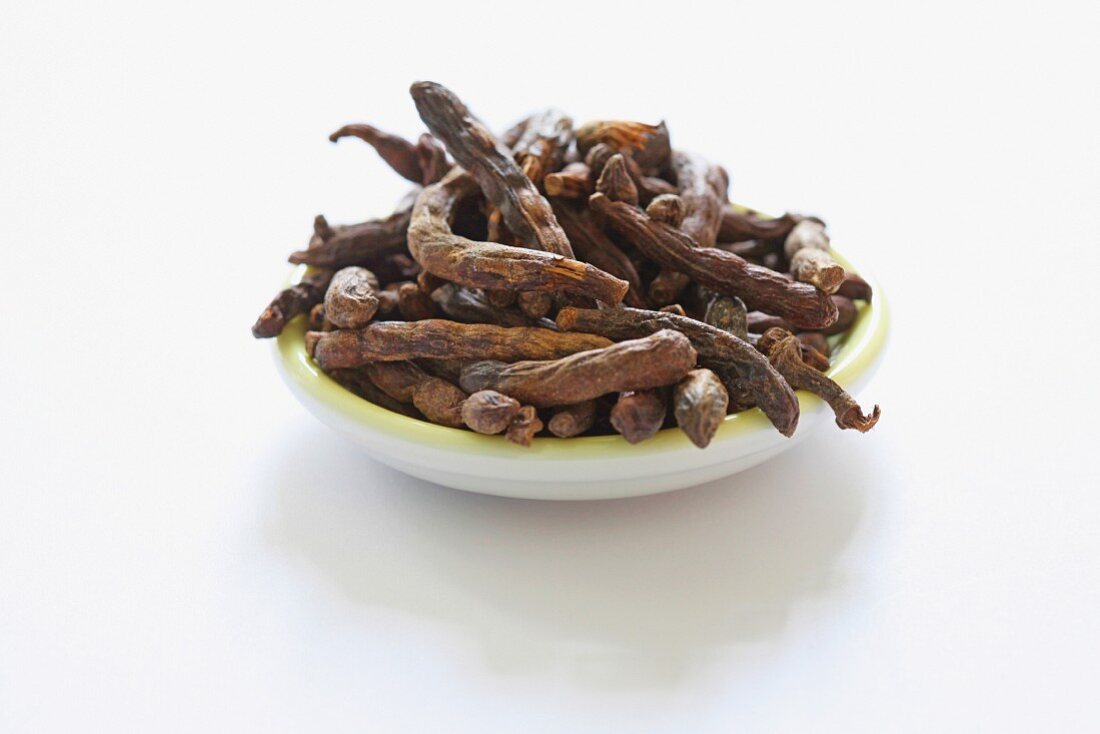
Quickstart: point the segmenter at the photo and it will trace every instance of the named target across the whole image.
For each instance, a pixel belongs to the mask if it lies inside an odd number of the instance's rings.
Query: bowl
[[[322,372],[306,353],[303,337],[308,325],[305,316],[292,320],[275,342],[275,357],[279,371],[295,397],[322,422],[360,446],[371,457],[409,475],[452,488],[507,497],[554,500],[591,500],[629,497],[681,489],[734,474],[773,457],[797,444],[821,423],[833,424],[832,412],[822,400],[803,391],[796,392],[802,412],[796,433],[788,439],[776,431],[758,408],[727,416],[708,447],[699,450],[678,428],[664,429],[642,443],[631,445],[618,435],[567,438],[536,437],[530,447],[516,446],[500,436],[485,436],[466,430],[435,425],[389,411],[352,394]],[[856,321],[834,348],[829,376],[855,396],[868,381],[882,358],[889,320],[882,292],[872,278],[839,256],[835,258],[848,269],[861,275],[873,286],[873,302],[858,304]],[[304,265],[293,272],[290,283],[296,282],[305,271]]]

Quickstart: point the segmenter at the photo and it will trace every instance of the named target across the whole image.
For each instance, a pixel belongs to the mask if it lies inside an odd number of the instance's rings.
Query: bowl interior
[[[530,447],[516,446],[501,436],[486,436],[466,430],[436,425],[389,411],[350,392],[320,370],[306,352],[304,342],[308,319],[301,315],[290,322],[276,341],[276,358],[281,361],[285,377],[345,418],[395,437],[419,443],[490,456],[551,458],[556,455],[573,459],[606,458],[611,451],[619,458],[632,454],[652,456],[655,452],[680,450],[691,442],[678,428],[669,428],[638,444],[629,444],[618,435],[586,436],[563,439],[551,436],[536,437]],[[846,389],[874,365],[885,344],[888,321],[887,309],[881,290],[876,282],[834,251],[834,258],[848,270],[860,273],[871,285],[874,295],[872,303],[858,303],[856,320],[848,333],[831,338],[834,347],[831,366],[827,374]],[[756,431],[775,431],[759,408],[727,416],[707,450],[715,450],[719,444]],[[803,391],[796,391],[803,412],[821,407],[820,399]],[[306,271],[305,265],[293,270],[289,283],[297,282]]]

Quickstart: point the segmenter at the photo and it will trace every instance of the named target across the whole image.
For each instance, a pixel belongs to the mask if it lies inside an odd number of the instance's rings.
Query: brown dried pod
[[[659,169],[666,165],[670,152],[670,141],[667,127],[664,121],[656,125],[627,121],[594,121],[585,124],[576,130],[577,150],[583,155],[597,144],[605,144],[616,152],[629,151],[636,162],[642,167],[648,169]]]
[[[753,333],[761,334],[770,328],[782,328],[791,331],[794,327],[784,319],[780,317],[758,311],[749,311],[746,317],[747,331]]]
[[[509,148],[513,148],[519,140],[534,115],[530,115],[519,120],[501,134],[500,141],[503,145]]]
[[[491,133],[449,89],[432,82],[417,82],[409,89],[419,114],[432,133],[443,142],[456,161],[474,177],[488,200],[499,209],[508,228],[532,248],[569,258],[573,256],[567,237],[558,224],[549,204],[513,159],[510,151],[498,143]]]
[[[589,400],[579,403],[557,407],[548,422],[547,427],[553,435],[562,438],[568,438],[580,435],[591,429],[595,422],[597,407],[596,400]]]
[[[851,272],[846,272],[844,280],[834,295],[842,296],[852,300],[858,300],[871,301],[872,297],[872,288],[863,278],[856,274]]]
[[[399,299],[398,295],[400,288],[412,281],[398,281],[389,284],[384,288],[376,293],[379,300],[379,308],[376,317],[394,316],[399,314]]]
[[[789,332],[779,329],[771,329],[762,336],[758,346],[767,351],[768,359],[795,389],[804,389],[822,398],[834,411],[837,425],[843,429],[854,429],[864,433],[870,430],[879,421],[880,409],[876,404],[871,414],[866,416],[856,401],[833,380],[803,362],[800,341]]]
[[[638,205],[638,190],[629,174],[623,154],[616,154],[609,158],[600,174],[595,186],[596,190],[604,194],[609,198],[615,201],[621,201],[633,205]]]
[[[515,290],[486,289],[484,291],[485,297],[490,304],[499,308],[508,308],[515,305],[518,294]]]
[[[746,389],[751,390],[756,402],[780,432],[787,436],[793,434],[798,422],[799,409],[797,400],[790,388],[779,374],[753,346],[726,332],[693,319],[660,312],[626,308],[596,310],[567,307],[560,310],[557,316],[557,324],[562,330],[604,335],[614,340],[635,338],[664,329],[673,329],[687,336],[697,351],[703,365],[720,373],[731,370],[746,380]]]
[[[422,270],[416,277],[416,282],[421,291],[427,295],[431,295],[434,291],[448,283],[448,282],[426,271]]]
[[[834,294],[831,298],[837,310],[838,316],[835,322],[825,328],[819,330],[823,333],[829,336],[845,332],[850,329],[854,322],[859,311],[851,299]]]
[[[729,401],[729,395],[722,382],[715,373],[708,369],[703,368],[690,371],[674,388],[673,397],[674,415],[678,425],[697,447],[704,448],[709,444],[725,417]]]
[[[464,425],[462,407],[467,398],[466,393],[452,383],[434,376],[426,376],[424,380],[417,384],[413,393],[413,404],[431,422],[450,427],[458,428]]]
[[[549,325],[554,323],[547,321],[537,322],[517,310],[507,307],[499,307],[492,304],[484,293],[451,284],[447,284],[433,292],[432,299],[449,319],[465,323],[484,323],[507,327],[520,326]]]
[[[685,212],[684,202],[678,194],[664,194],[653,199],[646,208],[646,213],[653,219],[667,224],[678,229],[684,220]]]
[[[588,200],[586,199],[594,190],[588,166],[581,162],[567,164],[561,171],[546,174],[543,179],[543,186],[547,195],[564,198]]]
[[[561,291],[587,296],[613,304],[620,302],[629,287],[628,283],[585,263],[544,252],[466,239],[452,232],[450,223],[459,202],[477,191],[477,182],[457,167],[440,182],[425,189],[417,202],[408,234],[408,246],[416,260],[427,270],[442,278],[468,287],[494,289]]]
[[[788,213],[777,218],[769,219],[762,218],[753,213],[739,211],[731,205],[726,205],[722,211],[717,237],[718,241],[725,243],[738,243],[754,239],[766,240],[786,237],[801,219]]]
[[[398,288],[398,304],[402,317],[407,321],[415,321],[433,318],[436,314],[432,299],[415,283],[407,283]]]
[[[467,390],[495,389],[528,404],[540,407],[572,404],[595,398],[608,393],[651,388],[669,384],[677,380],[695,366],[696,353],[687,337],[675,331],[664,330],[639,339],[634,339],[550,361],[522,361],[511,364],[494,361],[477,362],[464,369],[460,383]]]
[[[338,328],[360,328],[371,321],[378,309],[379,300],[375,293],[377,278],[368,270],[362,267],[350,266],[337,271],[331,281],[324,298],[325,315],[328,321]]]
[[[320,303],[313,306],[309,313],[309,330],[320,331],[325,325],[325,319],[324,304]]]
[[[439,319],[430,319],[414,322],[375,322],[362,329],[320,333],[307,332],[307,347],[322,369],[357,367],[372,362],[429,358],[515,361],[527,359],[552,360],[579,352],[605,347],[611,343],[608,339],[591,334],[566,333],[535,327],[503,327],[486,324],[467,324]]]
[[[629,288],[622,301],[632,307],[644,308],[647,304],[644,295],[644,289],[641,277],[630,259],[599,227],[588,210],[565,202],[555,202],[554,209],[560,223],[567,234],[578,256],[597,268],[629,283]]]
[[[804,346],[813,349],[826,357],[831,356],[831,346],[827,338],[822,334],[818,332],[802,332],[796,335]]]
[[[688,316],[682,305],[678,304],[669,304],[671,305],[664,306],[659,309],[660,312],[668,313],[684,317]]]
[[[313,306],[321,302],[334,274],[334,270],[321,268],[310,268],[298,283],[282,290],[268,305],[252,327],[252,333],[255,338],[269,338],[278,336],[289,322],[296,316],[309,313]]]
[[[666,403],[659,390],[623,391],[610,412],[610,424],[628,443],[636,444],[650,437],[660,430],[666,417]]]
[[[550,294],[546,292],[534,291],[527,291],[517,294],[516,304],[522,313],[531,319],[536,320],[545,317],[550,311],[553,304],[552,298]]]
[[[712,247],[699,247],[683,232],[661,222],[654,221],[644,212],[621,202],[614,202],[597,192],[590,199],[590,205],[612,228],[628,239],[651,259],[668,268],[688,274],[701,284],[726,295],[738,296],[751,308],[764,308],[787,319],[799,328],[816,330],[832,324],[837,318],[836,307],[827,295],[811,285],[795,282],[776,273],[752,264],[737,256]]]
[[[406,236],[415,199],[405,198],[394,213],[383,219],[374,219],[355,224],[328,227],[325,235],[315,232],[306,249],[294,252],[288,257],[289,262],[296,264],[308,264],[316,267],[339,268],[352,265],[370,264],[386,256],[401,253],[406,249]]]
[[[537,185],[541,184],[546,173],[556,171],[563,166],[565,154],[573,141],[573,120],[561,110],[549,109],[530,117],[516,142],[508,147],[512,148],[516,162],[528,173],[528,177]]]
[[[745,304],[738,298],[720,294],[716,294],[711,299],[706,308],[704,319],[706,323],[728,332],[743,340],[747,339],[748,333],[747,310]]]
[[[844,279],[845,272],[842,266],[836,263],[829,253],[830,243],[823,224],[812,219],[804,219],[797,224],[788,235],[784,243],[784,252],[789,262],[789,271],[800,281],[810,283],[825,292],[832,294],[839,288]]]
[[[475,432],[487,435],[495,435],[505,431],[520,411],[520,403],[512,398],[492,390],[482,390],[471,394],[462,405],[461,413],[464,424]]]
[[[406,402],[395,399],[375,385],[362,370],[334,370],[327,374],[339,384],[346,389],[367,401],[398,414],[417,419],[424,419],[423,415],[411,405]]]
[[[397,173],[411,182],[418,184],[423,183],[424,176],[421,166],[421,157],[416,145],[398,136],[384,132],[370,125],[364,124],[349,124],[341,128],[329,136],[330,141],[335,143],[343,137],[354,136],[371,145],[382,159]]]
[[[521,406],[519,413],[514,417],[505,434],[506,439],[512,442],[526,447],[530,446],[535,435],[542,430],[543,424],[538,415],[535,407],[529,405]]]
[[[677,189],[667,182],[655,177],[648,177],[643,174],[638,164],[631,156],[629,150],[620,153],[604,143],[598,143],[586,152],[585,162],[589,169],[589,177],[590,185],[594,188],[608,161],[615,155],[621,154],[623,158],[623,163],[638,192],[639,203],[646,206],[652,199],[662,194],[675,193]]]
[[[446,151],[436,139],[428,133],[420,134],[417,145],[417,151],[422,173],[422,185],[426,186],[437,182],[443,178],[452,166],[447,159]]]
[[[748,259],[759,260],[767,255],[776,254],[777,246],[777,240],[754,239],[736,242],[718,242],[714,247]]]

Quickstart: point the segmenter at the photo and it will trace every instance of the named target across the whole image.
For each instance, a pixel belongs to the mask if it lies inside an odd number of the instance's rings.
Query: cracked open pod
[[[781,436],[758,408],[727,416],[708,448],[699,449],[677,428],[665,429],[641,443],[630,445],[619,435],[585,436],[565,439],[541,435],[527,448],[512,444],[502,436],[484,436],[471,431],[436,425],[389,411],[351,393],[322,372],[305,351],[306,317],[297,317],[278,337],[275,348],[276,362],[287,385],[300,402],[322,422],[362,447],[368,455],[405,473],[456,489],[519,498],[572,500],[629,497],[679,489],[728,476],[758,464],[795,445],[820,424],[834,424],[832,412],[822,400],[804,391],[796,391],[802,413],[793,438]],[[853,327],[835,342],[829,376],[856,397],[882,358],[889,320],[882,291],[869,275],[837,255],[837,260],[851,271],[860,273],[873,287],[873,302],[857,302],[858,312]],[[305,271],[304,266],[292,274],[295,283]]]

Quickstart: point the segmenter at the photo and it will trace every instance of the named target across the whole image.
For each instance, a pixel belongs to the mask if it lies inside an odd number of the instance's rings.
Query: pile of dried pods
[[[318,215],[307,247],[290,255],[290,262],[310,266],[302,280],[277,295],[252,328],[256,338],[274,337],[297,315],[308,317],[307,349],[322,370],[360,397],[399,413],[528,445],[544,428],[559,438],[615,432],[634,444],[675,422],[699,448],[708,444],[726,415],[758,406],[784,436],[795,432],[800,410],[793,389],[809,390],[829,403],[840,427],[868,431],[880,417],[877,405],[869,415],[827,375],[832,337],[849,330],[857,314],[853,301],[872,298],[868,284],[833,261],[823,221],[790,213],[773,219],[728,202],[728,174],[721,166],[671,147],[667,126],[623,121],[595,121],[576,128],[568,116],[553,108],[529,117],[496,138],[448,88],[421,81],[410,88],[417,110],[429,130],[414,143],[364,124],[346,125],[330,138],[360,137],[414,187],[390,217],[334,227]]]

